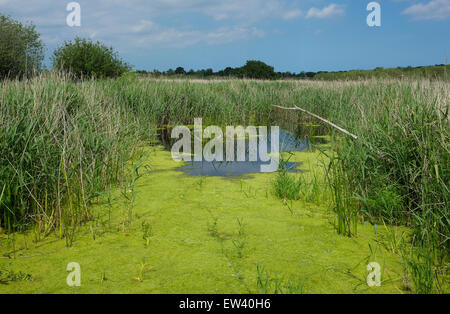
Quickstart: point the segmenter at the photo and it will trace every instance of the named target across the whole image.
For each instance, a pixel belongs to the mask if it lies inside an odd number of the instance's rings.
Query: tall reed
[[[68,237],[75,225],[91,219],[89,204],[100,192],[110,185],[120,181],[124,172],[124,164],[130,158],[134,148],[138,143],[132,126],[136,120],[132,115],[110,101],[97,82],[71,83],[65,76],[53,74],[49,77],[38,77],[28,81],[6,81],[1,83],[0,93],[0,180],[3,192],[0,207],[0,221],[3,226],[7,225],[15,231],[32,223],[42,226],[41,231],[59,230],[60,235]]]

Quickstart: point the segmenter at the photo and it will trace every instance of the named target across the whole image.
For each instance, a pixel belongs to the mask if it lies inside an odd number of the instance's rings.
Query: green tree
[[[75,38],[75,41],[68,41],[54,51],[52,59],[54,69],[61,70],[68,72],[75,76],[76,78],[91,77],[102,78],[117,77],[130,70],[131,67],[125,62],[120,59],[117,52],[112,47],[108,47],[101,43],[79,38]]]
[[[28,77],[33,73],[41,70],[42,63],[44,56],[44,47],[40,39],[40,35],[35,29],[33,24],[24,25],[8,16],[0,15],[0,79],[8,77],[12,78],[25,76]]]
[[[184,68],[182,67],[177,67],[175,71],[175,74],[179,75],[183,75],[187,73],[186,72]]]
[[[263,62],[259,61],[249,60],[251,61],[247,61],[246,65],[241,68],[241,75],[242,75],[247,78],[256,79],[274,79],[276,76],[276,74],[273,67],[268,65]]]

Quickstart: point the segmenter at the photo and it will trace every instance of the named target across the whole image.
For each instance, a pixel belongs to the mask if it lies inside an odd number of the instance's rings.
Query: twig
[[[340,131],[345,134],[349,136],[350,136],[356,140],[358,140],[358,136],[357,136],[329,121],[317,115],[299,107],[295,106],[292,108],[283,107],[275,105],[273,106],[275,107],[286,110],[298,110],[310,115],[324,122]]]

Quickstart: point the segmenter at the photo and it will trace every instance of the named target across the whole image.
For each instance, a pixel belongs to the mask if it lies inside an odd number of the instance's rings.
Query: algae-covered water
[[[275,197],[271,185],[277,173],[251,174],[237,177],[191,176],[179,170],[180,164],[172,160],[170,153],[161,146],[145,148],[149,157],[146,161],[147,171],[137,182],[135,189],[136,200],[130,205],[115,191],[110,197],[94,206],[96,221],[77,228],[72,246],[67,249],[65,240],[52,235],[38,242],[33,241],[33,229],[25,233],[0,237],[0,293],[279,293],[399,293],[402,285],[402,266],[400,258],[386,249],[393,231],[367,224],[359,226],[358,236],[351,238],[338,235],[334,227],[334,216],[330,211],[326,196],[315,197],[315,201],[309,201],[306,196],[299,201],[284,201]],[[299,171],[292,175],[299,176],[306,182],[322,171],[322,155],[317,151],[300,151],[293,154],[291,161],[298,164]],[[381,286],[369,288],[366,281],[368,275],[367,266],[370,261],[381,265]],[[81,266],[81,287],[69,287],[65,281],[69,273],[66,268],[73,261]],[[131,219],[123,223],[127,210],[132,211]]]

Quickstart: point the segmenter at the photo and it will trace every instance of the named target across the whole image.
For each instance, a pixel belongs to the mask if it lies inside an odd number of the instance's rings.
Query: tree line
[[[224,77],[233,78],[262,79],[266,80],[287,79],[312,79],[316,73],[312,72],[302,72],[298,73],[286,72],[275,72],[274,67],[258,60],[248,60],[244,66],[235,68],[227,67],[225,69],[215,72],[212,68],[196,70],[192,69],[187,71],[182,67],[178,67],[175,69],[170,69],[166,71],[160,71],[156,69],[152,71],[140,70],[136,71],[138,74],[147,75],[155,77],[165,76],[180,77],[186,76],[196,78],[226,78]]]
[[[186,71],[183,67],[179,67],[165,71],[160,71],[156,69],[152,71],[140,70],[136,71],[138,74],[155,77],[159,77],[163,76],[174,77],[211,78],[237,78],[260,79],[274,80],[281,79],[302,79],[325,80],[350,80],[381,79],[402,79],[406,78],[413,79],[417,79],[422,78],[448,80],[450,72],[450,65],[439,64],[430,66],[419,66],[415,67],[409,66],[405,67],[387,68],[380,67],[370,70],[355,70],[328,72],[330,71],[307,72],[303,71],[298,73],[292,72],[275,72],[273,67],[268,65],[261,61],[249,60],[244,66],[235,68],[229,67],[215,72],[212,68],[207,69],[193,70]]]

